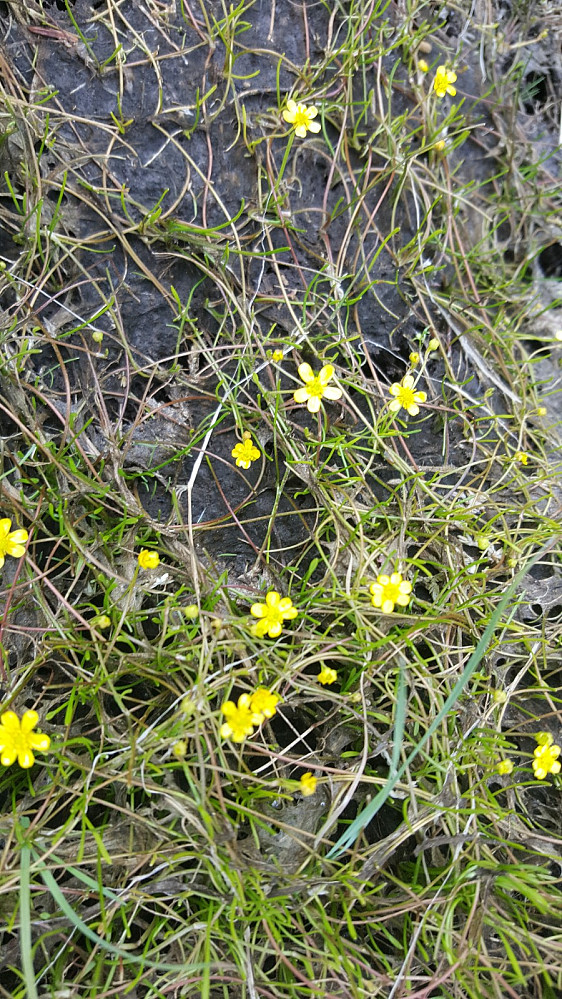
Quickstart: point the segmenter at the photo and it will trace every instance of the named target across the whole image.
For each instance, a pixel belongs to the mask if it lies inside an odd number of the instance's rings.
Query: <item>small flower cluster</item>
[[[266,688],[259,688],[252,694],[242,694],[238,699],[238,703],[228,700],[222,705],[221,710],[227,720],[221,725],[220,733],[222,738],[229,739],[236,743],[240,743],[253,734],[254,728],[273,716],[276,712],[277,705],[281,700],[279,696]]]

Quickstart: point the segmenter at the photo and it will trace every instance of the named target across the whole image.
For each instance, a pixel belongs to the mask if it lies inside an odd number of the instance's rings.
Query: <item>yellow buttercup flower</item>
[[[499,775],[507,775],[511,774],[514,768],[513,762],[509,759],[504,759],[499,761],[496,768]]]
[[[318,109],[313,105],[308,107],[302,103],[297,103],[290,98],[287,102],[287,106],[283,113],[284,120],[295,127],[295,134],[302,139],[306,136],[307,131],[317,133],[321,131],[321,126],[319,122],[314,121],[318,114]]]
[[[535,777],[539,780],[544,779],[549,773],[558,774],[561,769],[561,764],[558,760],[561,750],[560,746],[554,744],[550,745],[538,745],[534,751],[534,758],[532,762],[532,766]]]
[[[427,344],[427,348],[428,352],[432,352],[438,350],[440,345],[437,338],[431,338]]]
[[[317,779],[311,772],[307,772],[300,777],[300,792],[303,797],[307,797],[311,796],[315,793],[317,785]]]
[[[389,392],[394,397],[389,404],[389,409],[391,412],[398,413],[402,407],[413,417],[419,413],[419,407],[418,403],[424,403],[427,397],[425,392],[421,391],[414,391],[414,379],[412,375],[406,375],[400,383],[393,383],[390,387]]]
[[[299,365],[298,374],[306,385],[294,391],[294,400],[298,403],[306,402],[309,412],[314,413],[319,411],[322,398],[334,401],[339,399],[343,394],[341,389],[328,384],[332,378],[335,370],[333,366],[329,364],[322,367],[319,373],[315,375],[310,365],[305,362]]]
[[[291,599],[286,597],[282,598],[278,592],[272,590],[267,593],[264,603],[256,603],[251,606],[250,613],[260,620],[251,626],[251,633],[256,637],[261,638],[268,634],[272,638],[276,638],[281,634],[284,621],[294,619],[298,613],[297,608],[293,606]]]
[[[519,450],[514,453],[514,460],[525,466],[528,464],[528,453]]]
[[[186,757],[188,748],[186,740],[179,740],[172,746],[172,752],[174,756],[179,759],[183,759]]]
[[[281,699],[279,695],[270,691],[266,688],[259,688],[251,695],[250,702],[250,709],[259,719],[260,724],[267,718],[271,718],[276,712],[276,707]]]
[[[411,599],[412,584],[404,580],[401,573],[397,572],[390,575],[382,574],[377,577],[377,581],[371,584],[370,589],[371,595],[371,602],[374,607],[381,609],[383,613],[388,614],[392,613],[396,604],[401,607],[406,607]]]
[[[45,752],[50,748],[50,737],[45,734],[37,733],[32,731],[40,718],[35,710],[26,710],[20,720],[15,712],[10,710],[3,713],[0,717],[0,762],[5,766],[11,766],[17,758],[20,767],[28,770],[36,761],[32,750]]]
[[[0,569],[4,564],[6,554],[18,558],[25,554],[25,549],[24,544],[28,539],[29,535],[26,529],[11,530],[12,521],[8,518],[0,519]]]
[[[138,556],[138,563],[142,569],[154,569],[159,565],[160,559],[157,552],[145,549],[142,549]]]
[[[442,65],[437,67],[433,84],[433,88],[438,97],[443,97],[447,94],[454,97],[456,94],[456,89],[453,85],[457,78],[456,73]]]
[[[284,353],[281,349],[277,349],[273,351],[272,355],[272,359],[275,363],[279,363],[284,360],[283,359],[284,357]]]
[[[422,58],[420,58],[417,63],[417,66],[420,71],[424,73],[428,72],[429,68],[429,66],[426,60]]]
[[[246,694],[241,694],[236,705],[233,701],[226,701],[220,709],[226,718],[226,722],[221,726],[220,733],[222,738],[230,738],[233,742],[240,743],[248,736],[253,734],[254,727],[260,724],[262,719],[259,715],[252,711],[250,695]]]
[[[246,469],[250,468],[252,462],[257,460],[261,457],[261,453],[257,447],[253,443],[250,432],[245,432],[243,436],[243,441],[236,444],[231,453],[236,460],[236,466]]]
[[[420,360],[420,356],[418,352],[412,352],[409,356],[410,363],[414,366],[418,364]]]
[[[317,679],[322,685],[330,685],[336,681],[338,677],[337,671],[336,670],[325,665],[323,665],[320,673],[318,674]]]

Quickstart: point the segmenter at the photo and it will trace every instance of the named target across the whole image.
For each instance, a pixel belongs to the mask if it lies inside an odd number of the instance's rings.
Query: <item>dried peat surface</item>
[[[562,389],[561,7],[550,0],[429,2],[405,0],[14,0],[0,3],[0,574],[0,999],[323,999],[562,999],[562,574],[560,561]]]

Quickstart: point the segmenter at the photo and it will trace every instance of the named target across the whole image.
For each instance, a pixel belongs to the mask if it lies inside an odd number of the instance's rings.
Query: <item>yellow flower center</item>
[[[321,382],[319,377],[317,376],[306,384],[306,390],[309,397],[316,397],[321,399],[323,397],[325,389],[325,385]]]
[[[309,114],[307,109],[300,110],[298,108],[295,113],[295,119],[294,121],[295,127],[299,127],[304,126],[307,130],[310,123],[310,119]]]
[[[411,406],[416,404],[415,393],[413,388],[408,388],[401,385],[400,391],[398,395],[398,399],[402,406],[407,409]]]

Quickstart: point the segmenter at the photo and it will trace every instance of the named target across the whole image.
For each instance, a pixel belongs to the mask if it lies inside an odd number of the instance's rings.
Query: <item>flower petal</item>
[[[35,750],[44,752],[49,749],[51,740],[47,734],[43,733],[31,733],[28,738],[28,741],[31,748]]]
[[[318,377],[321,385],[325,386],[330,381],[334,374],[335,369],[332,364],[327,364],[322,367],[319,373]]]
[[[12,521],[8,518],[0,519],[0,538],[5,537],[10,533],[11,525]]]
[[[27,734],[36,726],[39,720],[39,714],[34,710],[26,710],[22,716],[21,721],[21,731]]]
[[[309,398],[307,404],[308,411],[312,413],[316,413],[320,410],[321,401],[319,397],[314,396]]]
[[[307,362],[304,362],[299,365],[298,370],[299,377],[306,383],[308,383],[314,380],[314,375],[313,371],[311,367]]]
[[[300,125],[295,129],[295,133],[298,137],[302,138],[306,138],[306,130],[307,132],[306,126],[302,125]]]
[[[10,746],[4,749],[3,750],[0,757],[0,761],[4,766],[8,766],[12,765],[15,761],[17,757],[17,750],[10,745]]]
[[[267,611],[266,605],[258,603],[254,603],[250,608],[250,612],[254,617],[258,618],[262,618],[266,615]]]
[[[20,724],[18,716],[15,712],[9,710],[0,715],[0,721],[4,729],[12,736],[20,733]]]
[[[324,396],[329,400],[334,401],[339,399],[343,394],[342,390],[334,386],[327,386],[324,390]]]
[[[18,756],[18,762],[21,768],[27,769],[33,766],[35,759],[31,749],[27,747],[19,751]]]
[[[303,387],[296,390],[293,397],[297,403],[305,403],[308,398],[308,391],[306,387]]]

